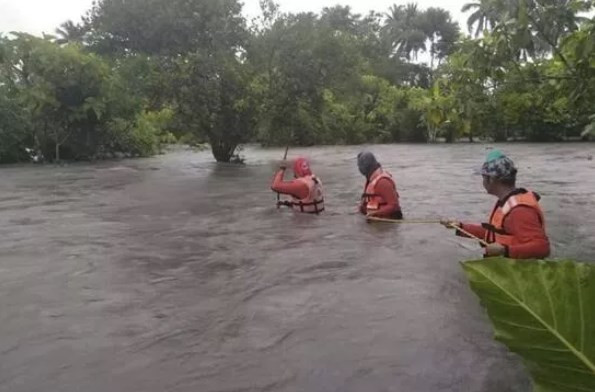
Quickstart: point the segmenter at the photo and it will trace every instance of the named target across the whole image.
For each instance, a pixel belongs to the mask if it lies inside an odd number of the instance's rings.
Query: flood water
[[[246,149],[246,166],[215,165],[209,152],[178,151],[148,159],[57,167],[45,166],[0,168],[0,390],[15,392],[193,391],[204,392],[289,391],[327,392],[434,391],[506,392],[530,390],[530,383],[519,359],[493,340],[491,327],[474,294],[469,290],[458,261],[481,256],[476,245],[437,225],[369,224],[353,213],[364,184],[354,160],[361,147],[291,148],[289,156],[306,155],[325,186],[327,212],[321,216],[305,216],[275,208],[276,196],[268,189],[275,164],[283,154],[282,149]],[[595,261],[595,161],[586,159],[595,149],[588,144],[535,145],[498,145],[518,163],[520,184],[541,194],[555,257]],[[451,217],[484,222],[495,200],[482,190],[481,178],[472,174],[487,153],[485,144],[445,146],[390,145],[369,147],[397,180],[404,212],[407,218]]]

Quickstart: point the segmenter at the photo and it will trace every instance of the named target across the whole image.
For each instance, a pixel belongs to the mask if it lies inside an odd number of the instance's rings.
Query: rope
[[[365,219],[372,221],[386,222],[390,223],[407,224],[438,224],[442,222],[440,220],[420,219],[402,219],[400,220],[384,218],[369,216]]]
[[[438,224],[442,223],[441,220],[421,219],[398,220],[394,219],[382,218],[378,217],[368,216],[366,220],[373,221],[386,222],[390,223],[405,224]],[[468,237],[477,241],[484,246],[488,246],[488,243],[484,240],[474,235],[460,227],[454,224],[450,224],[448,227],[452,228],[462,233]]]

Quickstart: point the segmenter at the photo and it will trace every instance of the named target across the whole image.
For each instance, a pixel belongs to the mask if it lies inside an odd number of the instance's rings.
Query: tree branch
[[[563,54],[558,48],[556,43],[552,42],[551,38],[544,32],[539,24],[533,16],[528,12],[528,17],[537,31],[547,43],[551,46],[554,53],[563,63],[566,68],[572,73],[576,75],[576,69],[573,68]]]

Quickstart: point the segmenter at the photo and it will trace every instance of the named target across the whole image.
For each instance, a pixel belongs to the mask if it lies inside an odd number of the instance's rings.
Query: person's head
[[[369,178],[371,174],[381,166],[378,162],[375,157],[371,152],[367,151],[363,151],[358,154],[357,159],[358,168],[361,174]]]
[[[493,150],[488,155],[486,160],[482,166],[481,170],[481,174],[483,178],[483,185],[487,193],[497,196],[500,196],[505,193],[516,187],[516,180],[517,170],[512,160],[503,154],[498,150]]]
[[[307,176],[312,174],[308,160],[306,158],[300,157],[295,160],[293,166],[294,177],[298,178],[306,176]]]

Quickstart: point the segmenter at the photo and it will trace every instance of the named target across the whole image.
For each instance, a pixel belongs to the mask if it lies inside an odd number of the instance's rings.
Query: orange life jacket
[[[387,204],[385,200],[376,193],[376,186],[379,180],[385,178],[389,180],[392,184],[396,193],[396,185],[394,180],[390,174],[381,168],[379,168],[372,174],[368,182],[362,195],[362,201],[365,203],[367,211],[372,211],[380,209],[382,206]],[[397,196],[398,198],[398,191]]]
[[[303,176],[295,179],[305,184],[309,190],[308,196],[304,199],[300,199],[292,197],[291,205],[294,211],[308,213],[313,213],[317,214],[324,211],[324,202],[322,184],[320,180],[314,175]]]
[[[504,229],[504,221],[514,208],[521,206],[526,206],[532,208],[538,212],[542,226],[545,228],[545,221],[543,212],[538,202],[540,197],[533,192],[523,189],[519,189],[508,198],[503,204],[497,203],[491,215],[489,224],[482,224],[486,230],[485,241],[489,243],[496,243],[507,246],[515,245],[519,243],[516,237],[507,233]]]

